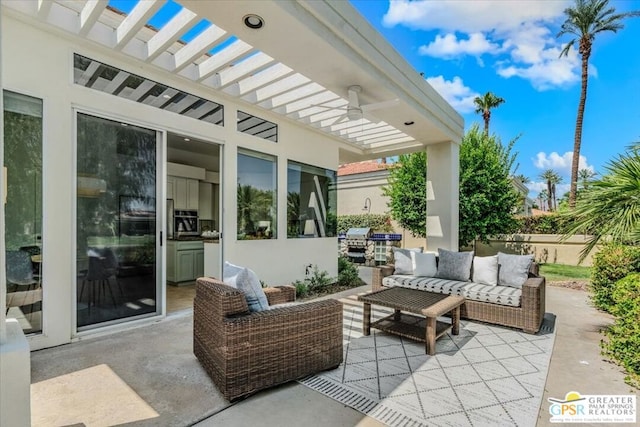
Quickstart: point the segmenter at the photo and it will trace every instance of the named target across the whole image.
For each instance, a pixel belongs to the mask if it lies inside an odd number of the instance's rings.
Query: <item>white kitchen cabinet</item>
[[[210,220],[214,219],[213,212],[213,202],[212,204],[213,196],[213,184],[205,182],[199,182],[199,206],[198,210],[199,214],[199,218],[205,220]]]
[[[175,197],[175,177],[169,176],[167,177],[167,181],[166,198],[169,199],[174,199]]]
[[[187,205],[186,209],[193,210],[199,210],[199,181],[194,179],[186,179],[187,192],[186,201],[186,205]]]
[[[195,179],[185,178],[180,177],[168,176],[167,181],[167,198],[172,198],[174,201],[174,209],[183,210],[198,210],[199,206],[199,181]]]

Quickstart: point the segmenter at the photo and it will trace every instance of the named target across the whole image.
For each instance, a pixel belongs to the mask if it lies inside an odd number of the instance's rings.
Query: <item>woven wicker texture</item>
[[[546,282],[544,277],[537,277],[538,265],[534,262],[530,269],[529,277],[522,287],[522,291],[520,307],[513,307],[492,303],[475,301],[467,299],[461,307],[461,317],[467,319],[481,321],[499,325],[520,328],[525,332],[534,334],[538,331],[543,320],[545,311],[545,290]],[[383,290],[382,279],[392,274],[394,270],[393,266],[386,265],[373,268],[372,281],[372,291]]]
[[[213,278],[199,278],[196,283],[196,294],[194,302],[194,353],[225,398],[231,401],[241,398],[266,388],[304,377],[310,374],[337,367],[343,360],[342,341],[342,304],[335,300],[317,301],[250,313],[244,295],[239,291]],[[271,304],[295,300],[295,288],[288,286],[265,291]]]

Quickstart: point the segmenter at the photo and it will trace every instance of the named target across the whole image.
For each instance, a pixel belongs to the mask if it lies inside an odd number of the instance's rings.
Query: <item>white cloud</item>
[[[556,152],[554,152],[547,154],[543,152],[539,152],[533,162],[536,167],[543,170],[550,169],[561,173],[568,176],[570,175],[573,156],[573,152],[567,152],[561,155]],[[587,169],[593,172],[595,171],[594,167],[588,164],[587,159],[584,155],[580,155],[579,160],[579,169]]]
[[[562,14],[569,1],[527,0],[512,1],[496,0],[450,1],[425,1],[391,0],[388,11],[383,18],[383,24],[390,27],[400,24],[412,29],[427,30],[441,29],[450,32],[462,32],[467,33],[511,30],[521,22],[553,20]]]
[[[455,34],[450,33],[443,36],[437,35],[435,40],[427,45],[420,46],[418,54],[436,57],[449,58],[465,54],[477,56],[487,53],[493,53],[499,51],[499,45],[491,42],[481,33],[474,33],[470,34],[468,39],[458,39]]]
[[[438,93],[460,113],[467,113],[475,110],[475,106],[473,101],[479,94],[471,90],[469,87],[465,86],[461,78],[456,76],[450,81],[446,80],[442,75],[439,76],[426,78],[426,80]]]
[[[530,182],[526,184],[525,184],[527,188],[537,196],[540,192],[546,189],[547,187],[545,182],[539,181],[541,182]]]
[[[484,65],[480,55],[487,54],[496,56],[496,73],[505,78],[517,77],[530,81],[534,88],[541,90],[565,86],[579,81],[580,59],[572,47],[568,57],[558,58],[564,44],[554,37],[557,27],[563,19],[563,12],[569,1],[527,0],[512,1],[494,0],[454,1],[424,1],[392,0],[382,22],[387,26],[402,25],[415,30],[439,30],[447,34],[437,35],[434,41],[420,47],[419,53],[445,59],[465,55],[476,56],[480,65]],[[597,75],[597,70],[591,66],[590,75]]]
[[[526,184],[527,188],[531,191],[529,197],[530,197],[535,199],[543,190],[547,190],[546,182],[540,181],[536,182],[531,182]],[[558,200],[566,193],[570,191],[570,184],[556,184],[556,196]]]

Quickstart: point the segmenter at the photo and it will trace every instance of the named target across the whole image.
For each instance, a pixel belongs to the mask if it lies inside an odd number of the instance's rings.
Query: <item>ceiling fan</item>
[[[358,85],[352,85],[348,87],[348,105],[341,107],[332,107],[325,105],[317,105],[320,107],[337,110],[345,110],[345,113],[337,117],[335,123],[340,123],[346,121],[353,121],[365,118],[370,121],[376,123],[382,121],[370,113],[372,111],[378,110],[395,106],[399,103],[398,99],[391,100],[367,104],[360,104],[359,95],[362,91],[362,87]]]

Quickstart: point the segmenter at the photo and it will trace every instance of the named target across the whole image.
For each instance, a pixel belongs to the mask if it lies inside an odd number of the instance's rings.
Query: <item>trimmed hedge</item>
[[[359,228],[368,227],[377,232],[378,231],[388,233],[393,232],[393,228],[391,225],[391,217],[387,214],[359,214],[355,215],[344,215],[338,216],[337,229],[338,227],[338,233],[346,233],[349,228]]]
[[[610,312],[614,304],[613,295],[616,286],[616,282],[630,274],[640,272],[640,247],[615,244],[606,244],[593,256],[593,265],[591,271],[591,289],[592,293],[591,297],[594,304],[599,309]]]
[[[567,218],[557,214],[551,215],[542,215],[538,216],[522,217],[518,219],[519,226],[517,232],[523,234],[563,234],[563,229],[568,223]]]
[[[601,342],[604,354],[614,359],[627,371],[628,375],[624,380],[629,384],[637,388],[640,386],[640,274],[634,273],[616,282],[612,294],[612,299],[614,303],[611,307],[611,312],[615,317],[615,323],[604,332],[610,340]]]

